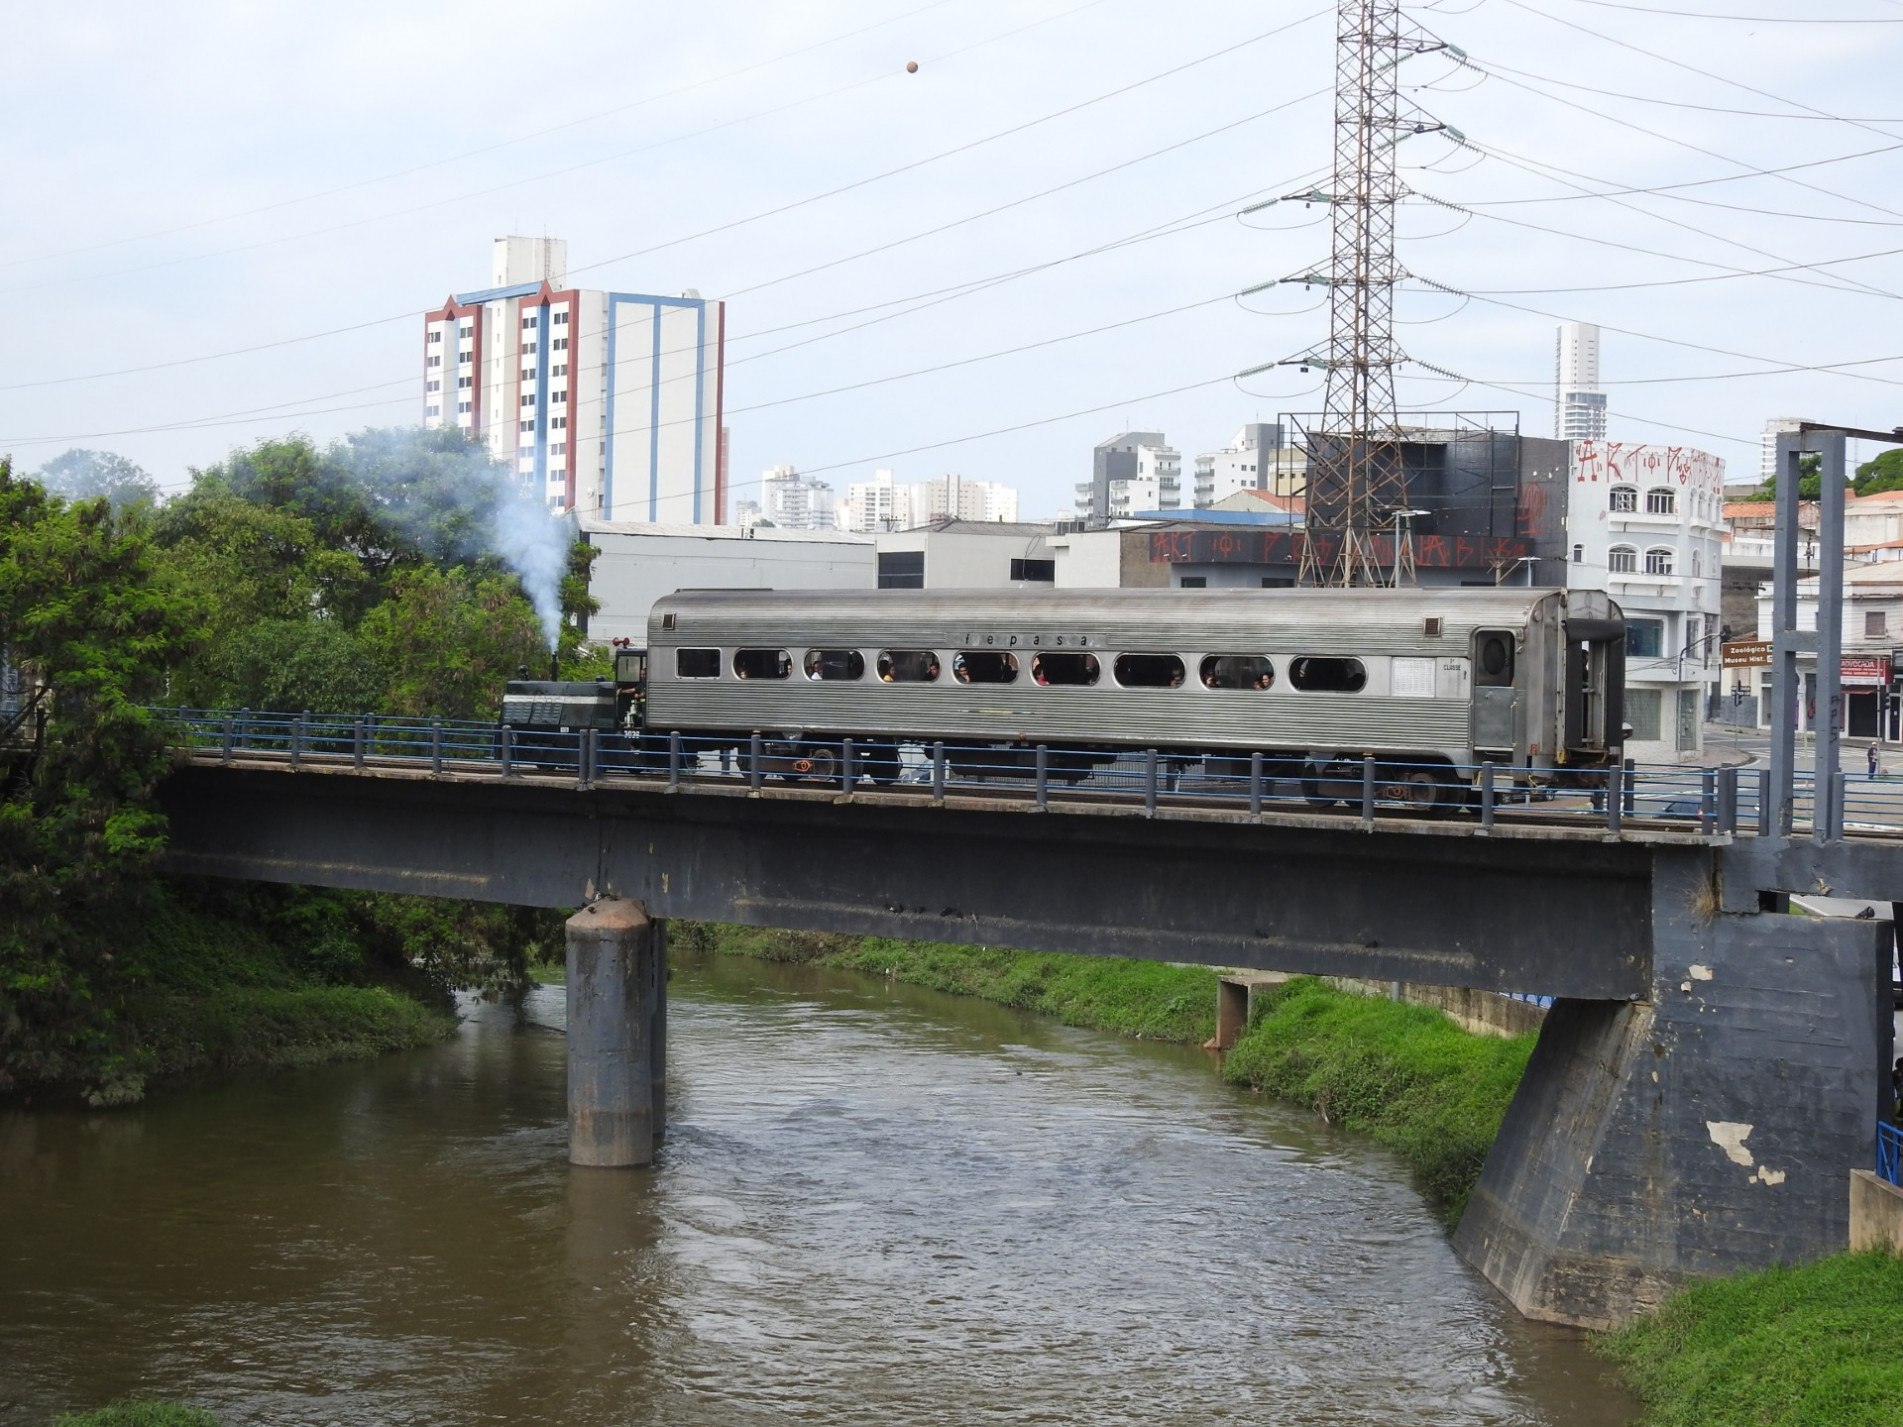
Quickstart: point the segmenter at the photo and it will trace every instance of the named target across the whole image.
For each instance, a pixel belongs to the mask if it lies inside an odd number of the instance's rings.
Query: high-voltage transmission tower
[[[1311,201],[1324,198],[1332,207],[1332,249],[1329,270],[1288,280],[1329,286],[1330,334],[1326,349],[1301,360],[1304,366],[1322,366],[1326,375],[1324,410],[1319,429],[1308,434],[1307,533],[1298,578],[1302,585],[1377,585],[1413,579],[1412,537],[1403,524],[1410,516],[1394,394],[1394,369],[1404,358],[1393,338],[1393,288],[1403,275],[1395,256],[1395,209],[1404,192],[1397,171],[1395,147],[1405,135],[1443,127],[1400,103],[1397,72],[1402,58],[1445,46],[1403,27],[1399,0],[1338,0],[1333,187],[1327,194],[1289,195]],[[1395,545],[1389,570],[1377,559],[1372,536],[1392,524]]]

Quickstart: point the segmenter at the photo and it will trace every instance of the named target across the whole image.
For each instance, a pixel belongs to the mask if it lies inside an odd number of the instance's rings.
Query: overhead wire
[[[1328,89],[1318,89],[1232,122],[1192,135],[1187,138],[1112,166],[962,218],[815,266],[730,291],[725,295],[730,298],[757,291],[901,246],[1051,195],[1177,150],[1229,131],[1325,93]],[[405,312],[285,339],[195,356],[102,371],[0,385],[0,391],[24,390],[132,375],[237,356],[248,355],[309,340],[317,340],[394,322],[414,319],[416,313],[412,310]],[[569,269],[571,273],[589,270],[622,260],[629,254]],[[1265,33],[1272,35],[1325,13],[1316,10],[1304,19]],[[931,161],[929,158],[875,177],[887,177]],[[932,157],[944,157],[973,147],[967,143]],[[856,187],[875,180],[868,179],[847,187]],[[816,195],[807,201],[813,201],[828,195]],[[828,194],[846,191],[842,189],[829,190]],[[1246,45],[1255,41],[1239,42]],[[776,209],[769,212],[778,212],[784,209]]]
[[[740,67],[532,131],[362,179],[144,233],[125,234],[95,243],[0,261],[0,269],[46,261],[164,237],[257,216],[304,203],[313,202],[427,171],[563,132],[765,69],[951,4],[955,0],[932,0],[926,4]],[[1106,0],[1087,0],[1073,9],[1035,23],[1040,25],[1101,4]]]
[[[696,129],[508,181],[395,210],[365,216],[295,233],[276,236],[202,253],[172,257],[140,265],[98,273],[52,279],[0,289],[0,295],[43,290],[147,272],[210,258],[229,256],[362,227],[394,218],[406,217],[587,170],[799,108],[892,78],[891,73],[883,71],[841,86],[721,120]],[[949,53],[956,55],[1023,32],[1036,24],[1021,26],[967,45]],[[933,162],[963,149],[919,159],[913,167]],[[1029,128],[1070,111],[1059,111],[1019,127]],[[756,214],[726,226],[738,226],[762,216]],[[891,175],[886,174],[859,181],[858,187]],[[818,198],[808,198],[787,207],[799,207]],[[1145,80],[1127,88],[1140,88]],[[570,271],[586,271],[584,266]],[[1185,68],[1203,61],[1192,61]]]

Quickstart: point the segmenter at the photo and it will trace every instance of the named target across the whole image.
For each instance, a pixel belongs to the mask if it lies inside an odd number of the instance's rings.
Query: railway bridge
[[[183,873],[593,910],[570,921],[571,1158],[580,1163],[648,1163],[659,1130],[665,1031],[662,929],[674,917],[1541,993],[1558,997],[1454,1244],[1528,1315],[1593,1326],[1620,1322],[1689,1276],[1820,1256],[1845,1244],[1848,1169],[1864,1163],[1888,1095],[1891,923],[1789,916],[1787,894],[1819,892],[1903,902],[1903,859],[1885,839],[1758,835],[1733,783],[1706,778],[1691,820],[1647,816],[1628,788],[1573,808],[1487,799],[1478,813],[1439,818],[1378,800],[1371,768],[1362,802],[1326,813],[1239,775],[1221,790],[1171,780],[1152,757],[1124,789],[1054,791],[1039,777],[946,785],[943,760],[921,781],[874,787],[845,777],[817,787],[700,767],[675,747],[665,766],[605,769],[586,746],[566,773],[445,747],[440,724],[422,752],[382,757],[376,738],[238,740],[225,733],[186,739],[160,800],[171,821],[170,866]]]

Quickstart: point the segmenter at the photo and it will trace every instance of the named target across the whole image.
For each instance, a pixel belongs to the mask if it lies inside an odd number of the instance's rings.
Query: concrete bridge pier
[[[1889,1001],[1890,924],[1726,911],[1723,901],[1751,903],[1750,894],[1721,897],[1717,862],[1708,851],[1662,852],[1654,865],[1651,900],[1652,964],[1650,998],[1633,1002],[1563,999],[1555,1003],[1454,1240],[1455,1248],[1529,1317],[1593,1327],[1610,1327],[1647,1309],[1689,1278],[1814,1259],[1847,1247],[1849,1170],[1870,1163],[1876,1123],[1888,1092],[1892,1031]]]
[[[566,922],[567,1092],[570,1164],[605,1167],[641,1166],[651,1164],[664,1127],[666,967],[664,922],[650,920],[640,902],[608,898],[589,905]]]

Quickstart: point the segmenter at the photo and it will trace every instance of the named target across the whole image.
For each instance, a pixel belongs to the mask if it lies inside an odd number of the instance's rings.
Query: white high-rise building
[[[1566,322],[1559,325],[1556,346],[1555,411],[1555,437],[1566,441],[1604,440],[1607,432],[1606,397],[1600,387],[1599,327],[1588,323]]]
[[[571,509],[601,520],[718,524],[724,521],[727,485],[723,433],[724,304],[689,292],[673,297],[568,288],[566,241],[507,236],[494,241],[491,287],[454,295],[424,318],[424,426],[458,427],[479,437],[554,509]]]
[[[1783,417],[1770,419],[1766,424],[1761,439],[1760,484],[1768,483],[1777,473],[1776,453],[1778,434],[1797,432],[1808,418]]]
[[[763,520],[778,528],[800,530],[831,530],[837,528],[837,513],[833,490],[829,482],[801,476],[792,465],[779,465],[763,473],[761,483],[760,513]]]
[[[896,484],[891,470],[876,471],[873,481],[850,484],[841,512],[841,526],[863,534],[906,530],[944,519],[978,522],[1013,522],[1018,519],[1019,493],[1015,488],[1001,483],[975,480],[953,474],[914,484]]]
[[[873,481],[849,484],[843,526],[847,529],[861,534],[907,529],[916,523],[912,516],[912,486],[895,483],[891,469],[875,470]]]

